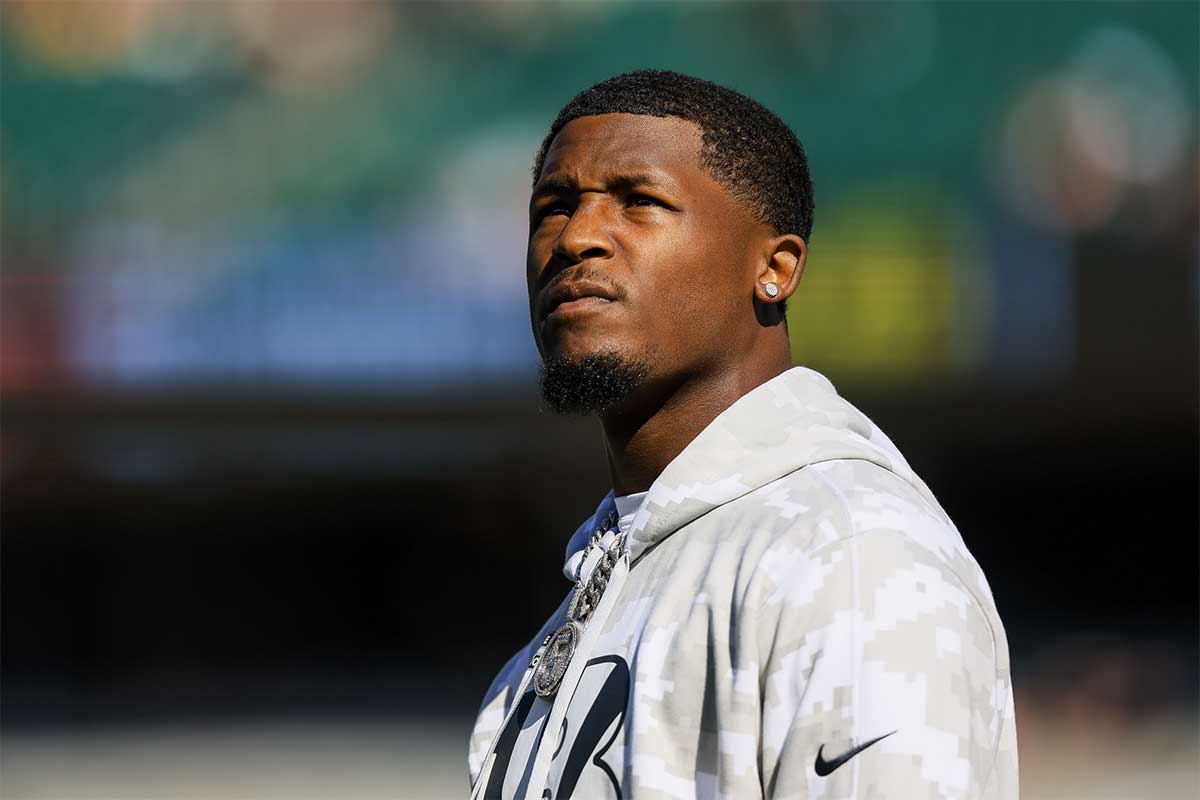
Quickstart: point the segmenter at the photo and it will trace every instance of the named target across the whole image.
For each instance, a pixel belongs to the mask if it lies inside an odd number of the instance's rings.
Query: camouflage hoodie
[[[672,461],[652,485],[627,532],[624,549],[553,698],[538,698],[529,686],[532,665],[545,651],[544,640],[566,620],[567,598],[526,647],[505,665],[486,694],[471,739],[469,761],[474,798],[579,798],[1017,798],[1017,757],[1007,644],[988,584],[951,520],[887,437],[816,371],[798,366],[752,390],[723,412]],[[572,562],[585,578],[617,536],[610,532]],[[610,494],[572,540],[578,548],[612,508]]]

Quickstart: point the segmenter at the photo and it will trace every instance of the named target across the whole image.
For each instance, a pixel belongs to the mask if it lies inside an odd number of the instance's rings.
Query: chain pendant
[[[586,582],[578,581],[567,611],[568,621],[551,636],[544,646],[545,650],[534,669],[533,686],[536,695],[543,698],[550,698],[556,693],[573,655],[581,640],[586,619],[594,609],[605,589],[624,542],[622,537],[616,544],[604,553]],[[602,526],[594,532],[590,547],[597,546],[605,532],[615,529],[617,522],[616,513],[611,511]]]
[[[568,621],[555,632],[547,645],[544,653],[535,670],[533,678],[533,689],[539,697],[548,698],[555,694],[582,635],[582,624],[575,621]]]

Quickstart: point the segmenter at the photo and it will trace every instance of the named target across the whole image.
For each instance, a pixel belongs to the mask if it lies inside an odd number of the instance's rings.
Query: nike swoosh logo
[[[817,775],[823,777],[828,775],[848,761],[860,752],[896,732],[894,730],[850,749],[838,757],[828,760],[823,759],[823,744],[819,749],[815,761],[814,768]]]

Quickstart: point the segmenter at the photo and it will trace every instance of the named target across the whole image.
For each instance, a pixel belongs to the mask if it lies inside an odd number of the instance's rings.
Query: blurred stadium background
[[[3,658],[0,794],[5,798],[430,798],[466,796],[465,745],[473,710],[492,674],[566,592],[558,569],[564,540],[608,486],[596,424],[539,413],[522,278],[529,160],[554,113],[577,90],[620,71],[651,66],[687,71],[746,91],[795,127],[811,160],[818,202],[809,269],[789,310],[796,361],[821,370],[895,439],[946,506],[989,575],[1013,650],[1025,798],[1167,798],[1195,796],[1197,785],[1198,412],[1197,3],[638,3],[0,2],[0,132]]]

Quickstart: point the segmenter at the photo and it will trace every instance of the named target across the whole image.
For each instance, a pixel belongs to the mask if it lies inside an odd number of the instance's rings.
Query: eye
[[[569,216],[571,212],[570,206],[562,201],[555,201],[547,204],[536,212],[536,219],[540,222],[551,217],[562,215]]]
[[[641,207],[662,206],[662,203],[654,198],[640,194],[632,194],[627,199],[627,205],[634,207]]]

